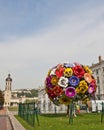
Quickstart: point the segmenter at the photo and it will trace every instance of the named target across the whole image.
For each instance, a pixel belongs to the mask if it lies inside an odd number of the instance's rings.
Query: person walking
[[[73,116],[76,117],[77,117],[76,114],[76,104],[74,102],[73,107]]]
[[[77,114],[80,114],[80,107],[77,103],[76,107],[77,111]]]

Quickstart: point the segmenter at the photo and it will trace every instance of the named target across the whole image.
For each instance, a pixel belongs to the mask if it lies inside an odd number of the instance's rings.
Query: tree
[[[4,96],[2,91],[0,89],[0,108],[3,107],[4,101]]]

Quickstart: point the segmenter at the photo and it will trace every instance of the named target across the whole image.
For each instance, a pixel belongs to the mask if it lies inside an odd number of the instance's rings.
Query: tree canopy
[[[0,107],[2,107],[4,103],[4,96],[2,91],[0,89]]]

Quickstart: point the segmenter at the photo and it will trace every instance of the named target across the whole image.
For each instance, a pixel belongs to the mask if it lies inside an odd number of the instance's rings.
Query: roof
[[[6,81],[12,81],[12,77],[11,79],[10,74],[8,74],[8,78],[7,76]]]

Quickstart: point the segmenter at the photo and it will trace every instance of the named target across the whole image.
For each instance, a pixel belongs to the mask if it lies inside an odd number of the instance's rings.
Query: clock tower
[[[4,97],[5,101],[4,102],[4,106],[8,106],[6,107],[10,106],[11,96],[11,91],[12,81],[12,77],[11,79],[10,74],[8,74],[8,76],[5,80],[6,85],[5,86]]]

